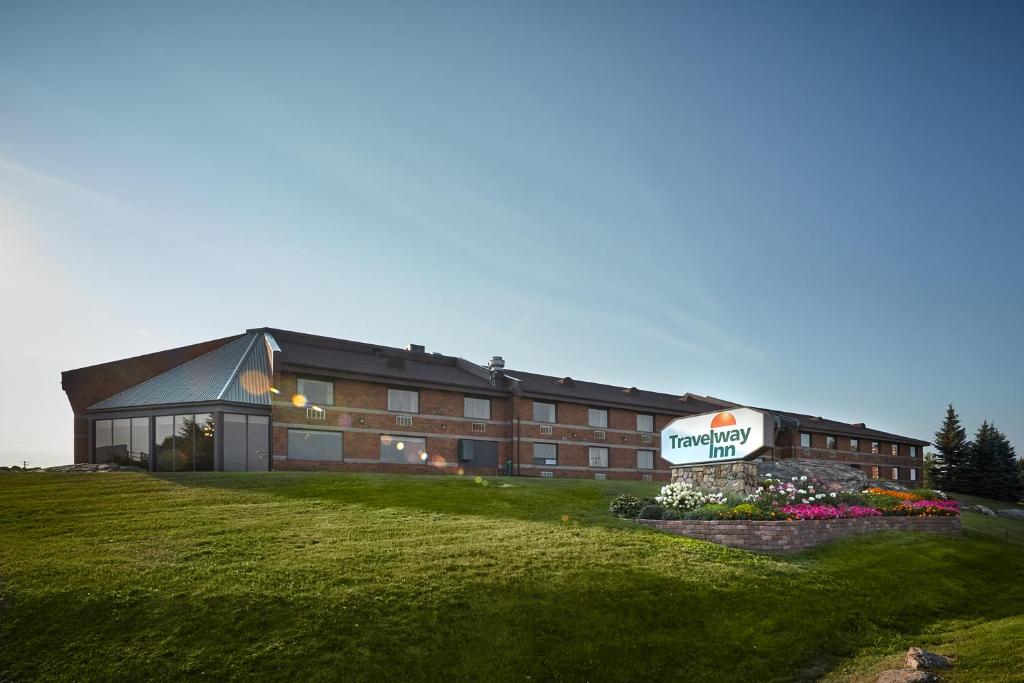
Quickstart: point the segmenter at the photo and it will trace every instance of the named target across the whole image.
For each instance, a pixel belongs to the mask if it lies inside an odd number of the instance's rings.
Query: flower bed
[[[742,498],[720,493],[699,491],[687,483],[677,482],[663,487],[659,496],[639,501],[629,495],[612,502],[611,511],[619,516],[639,519],[641,523],[675,533],[753,549],[799,549],[841,536],[890,529],[936,531],[942,533],[959,533],[959,504],[941,492],[924,490],[909,492],[872,488],[861,491],[829,491],[819,483],[804,477],[783,481],[769,475],[754,493]],[[952,520],[931,524],[927,522],[895,522],[901,518],[948,518]],[[765,531],[781,524],[790,531]],[[750,529],[760,530],[749,539],[743,534]]]

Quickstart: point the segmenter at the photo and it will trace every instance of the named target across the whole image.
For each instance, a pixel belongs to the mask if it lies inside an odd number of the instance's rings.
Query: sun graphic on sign
[[[732,426],[736,425],[736,419],[730,412],[722,412],[715,415],[711,422],[710,427],[713,428]]]

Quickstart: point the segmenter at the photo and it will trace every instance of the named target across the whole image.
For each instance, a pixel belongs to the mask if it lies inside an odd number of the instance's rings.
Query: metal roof
[[[219,348],[158,375],[91,406],[91,410],[114,409],[171,404],[225,402],[270,406],[271,349],[275,345],[270,335],[262,332],[251,332]]]

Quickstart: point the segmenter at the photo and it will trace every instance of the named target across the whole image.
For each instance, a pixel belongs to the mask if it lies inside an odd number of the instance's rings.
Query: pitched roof
[[[271,342],[266,334],[253,332],[245,335],[223,346],[160,374],[91,406],[90,410],[114,409],[169,404],[225,402],[270,406],[270,362],[269,346]]]
[[[818,416],[814,416],[797,413],[767,409],[757,409],[799,421],[800,427],[806,431],[823,432],[847,436],[871,438],[882,440],[893,440],[925,446],[930,442],[886,432],[870,428],[862,423],[849,423],[828,419]]]

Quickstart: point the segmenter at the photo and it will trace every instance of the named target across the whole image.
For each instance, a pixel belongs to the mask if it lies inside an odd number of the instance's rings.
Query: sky
[[[1017,2],[808,2],[125,3],[0,0],[0,367],[0,464],[56,465],[72,460],[72,413],[60,386],[60,371],[270,326],[396,346],[412,343],[482,363],[500,354],[512,368],[673,393],[708,394],[751,405],[809,413],[930,440],[952,401],[970,432],[989,418],[1024,451],[1022,229],[1024,193],[1024,4]]]

